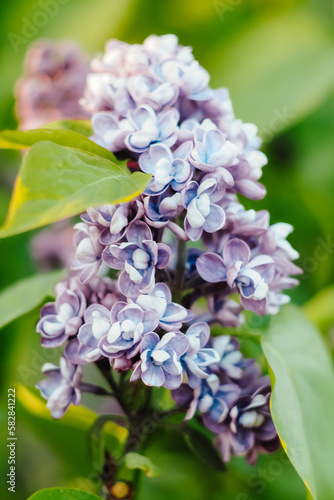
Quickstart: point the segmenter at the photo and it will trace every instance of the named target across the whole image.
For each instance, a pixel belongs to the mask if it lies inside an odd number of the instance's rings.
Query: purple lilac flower
[[[130,77],[127,83],[127,89],[131,97],[137,106],[145,105],[150,106],[153,110],[158,111],[164,108],[172,106],[177,100],[179,92],[177,85],[172,83],[166,82],[157,76],[149,73],[145,74],[137,74]]]
[[[207,71],[202,67],[201,67],[197,61],[191,61],[190,64],[184,64],[179,61],[168,60],[162,64],[158,70],[158,74],[162,76],[163,79],[178,86],[181,95],[187,96],[188,99],[197,101],[208,100],[213,95],[213,91],[208,87],[209,75]]]
[[[125,139],[133,130],[131,123],[126,118],[119,120],[117,112],[100,112],[92,115],[92,124],[94,131],[94,133],[91,139],[100,145],[114,152],[120,151],[125,149]]]
[[[166,284],[162,283],[157,283],[147,295],[139,295],[135,302],[144,310],[147,311],[157,311],[159,319],[159,326],[166,331],[176,331],[180,329],[183,323],[189,322],[193,317],[193,313],[185,308],[183,306],[172,301],[172,296],[170,290]]]
[[[248,462],[251,466],[255,463],[259,452],[266,453],[270,453],[275,451],[280,447],[280,442],[274,425],[271,417],[269,405],[270,393],[270,384],[264,380],[263,385],[254,392],[247,395],[240,396],[234,403],[224,424],[217,437],[216,444],[222,455],[224,462],[229,461],[231,456],[241,456],[245,455]]]
[[[239,342],[233,337],[226,335],[221,335],[223,336],[215,337],[212,341],[212,346],[219,356],[219,360],[216,366],[212,368],[217,375],[224,374],[227,378],[235,383],[242,385],[242,378],[247,378],[246,382],[249,386],[251,380],[249,371],[247,372],[248,368],[255,364],[255,359],[245,359],[239,349]],[[260,375],[258,369],[256,366],[256,375]]]
[[[53,224],[50,228],[44,229],[36,234],[31,240],[30,246],[32,255],[37,262],[38,268],[44,271],[49,271],[55,269],[69,267],[72,263],[74,258],[73,237],[75,231],[68,220]]]
[[[223,295],[215,294],[211,294],[207,299],[208,310],[209,310],[211,316],[210,318],[210,322],[217,322],[224,327],[236,328],[240,326],[244,323],[244,318],[241,313],[244,309],[241,304],[238,303],[234,300]]]
[[[241,156],[236,163],[233,164],[229,169],[229,173],[232,175],[234,182],[232,190],[235,192],[239,193],[247,198],[254,200],[258,200],[263,199],[266,193],[265,187],[255,179],[253,178],[252,173],[252,168],[248,161]]]
[[[148,174],[152,174],[152,179],[146,188],[143,194],[150,195],[158,195],[164,192],[170,186],[176,191],[181,191],[189,180],[192,174],[192,170],[187,159],[193,143],[189,141],[184,143],[180,146],[172,153],[170,149],[166,145],[161,143],[153,144],[148,151],[142,154],[139,159],[139,163],[141,170]]]
[[[83,364],[96,361],[102,357],[107,357],[111,359],[120,357],[124,361],[133,357],[139,351],[139,344],[144,334],[155,329],[158,323],[158,314],[154,311],[144,311],[137,305],[124,302],[116,302],[110,310],[100,304],[93,304],[87,308],[84,318],[85,322],[80,329],[77,338],[72,340],[67,346],[65,350],[66,357],[71,361],[78,364]]]
[[[94,304],[101,304],[110,309],[115,302],[126,299],[119,289],[117,280],[113,280],[108,277],[104,277],[97,275],[90,279],[88,283],[83,284],[79,281],[77,276],[75,274],[70,280],[69,288],[75,291],[79,289],[85,294],[87,305]],[[64,285],[60,286],[56,286],[57,291],[62,289]]]
[[[219,168],[220,171],[229,167],[235,163],[238,152],[238,148],[231,142],[225,139],[224,135],[217,129],[212,129],[205,132],[202,128],[195,128],[195,146],[191,154],[191,163],[198,169],[205,172],[213,172]],[[224,174],[227,178],[231,178],[231,175],[227,169]],[[233,178],[229,183],[233,184]]]
[[[80,367],[71,363],[64,358],[60,358],[60,367],[50,363],[46,363],[42,368],[43,373],[47,375],[48,378],[41,381],[35,386],[40,390],[43,397],[48,400],[46,407],[51,411],[52,417],[56,419],[62,418],[71,404],[79,405],[81,400],[81,393],[79,386],[82,376],[82,372]]]
[[[36,128],[48,122],[68,118],[85,118],[89,116],[79,104],[79,100],[83,95],[86,82],[86,76],[89,70],[89,59],[75,43],[69,42],[54,43],[50,41],[44,40],[33,44],[28,51],[25,60],[25,69],[23,77],[18,81],[15,89],[16,97],[16,110],[20,123],[20,129],[26,130]]]
[[[100,304],[92,304],[87,309],[84,316],[85,322],[80,329],[78,336],[67,344],[65,351],[65,357],[72,362],[79,365],[97,361],[102,357],[102,353],[99,347],[99,341],[105,336],[106,336],[110,328],[110,312],[107,308]]]
[[[278,314],[280,307],[290,302],[290,297],[286,295],[281,293],[283,289],[289,289],[294,287],[298,285],[298,280],[276,273],[274,277],[269,286],[267,301],[267,306],[266,313],[272,315]]]
[[[188,64],[192,62],[194,58],[192,54],[192,50],[190,47],[186,47],[178,45],[178,41],[177,37],[173,34],[168,34],[160,36],[155,35],[151,35],[143,42],[143,46],[150,58],[153,64],[167,60],[173,59],[181,62],[185,64]]]
[[[219,379],[216,374],[211,374],[208,378],[202,379],[200,387],[196,388],[194,392],[194,398],[190,404],[186,419],[190,419],[194,415],[197,409],[202,415],[203,421],[207,428],[214,432],[218,432],[227,416],[232,403],[239,397],[241,391],[239,386],[233,383],[221,384]]]
[[[147,196],[144,198],[145,220],[151,226],[157,228],[167,225],[171,219],[178,217],[183,211],[182,198],[181,193],[178,192],[174,193],[169,189],[161,195],[155,196]]]
[[[179,125],[177,132],[178,136],[177,144],[181,144],[185,142],[191,141],[194,142],[194,135],[196,129],[201,128],[203,132],[216,129],[216,125],[209,119],[204,119],[201,124],[195,117],[190,118],[186,118],[182,120]],[[185,113],[186,117],[189,113]]]
[[[75,244],[76,248],[75,259],[76,261],[72,267],[73,270],[80,273],[80,280],[82,283],[86,283],[97,274],[102,262],[102,252],[104,247],[100,241],[100,232],[97,226],[90,226],[84,223],[79,223],[74,227],[77,231],[75,235]]]
[[[209,377],[208,367],[220,361],[220,355],[213,348],[205,347],[209,341],[210,333],[210,329],[206,322],[199,322],[194,324],[188,329],[186,333],[189,343],[187,350],[181,358],[181,363],[186,373],[189,386],[195,389],[201,384],[201,379]]]
[[[105,205],[95,208],[88,208],[86,213],[81,215],[81,219],[87,224],[97,226],[100,230],[100,242],[104,245],[108,245],[117,242],[123,238],[126,229],[129,223],[133,221],[138,220],[143,216],[144,212],[143,204],[138,200],[133,200],[132,202],[119,204],[120,205]]]
[[[162,243],[157,243],[152,240],[152,234],[148,226],[144,222],[136,221],[130,224],[126,231],[127,242],[121,243],[117,245],[110,245],[103,253],[103,261],[110,267],[114,269],[125,270],[120,274],[119,281],[120,290],[128,297],[135,298],[141,293],[148,292],[154,284],[155,268],[162,269],[167,266],[171,252],[169,247]]]
[[[80,100],[80,102],[89,112],[104,111],[108,112],[113,111],[117,112],[122,117],[126,117],[128,110],[134,108],[135,104],[128,91],[127,87],[127,83],[125,79],[119,78],[112,74],[104,72],[102,73],[90,73],[87,78],[87,84],[85,93],[85,97]]]
[[[303,271],[290,260],[296,260],[299,256],[298,252],[292,248],[291,244],[285,238],[293,231],[293,227],[289,224],[282,223],[278,223],[269,227],[267,231],[262,236],[259,241],[258,252],[264,253],[265,252],[272,257],[275,263],[275,267],[277,271],[284,275],[295,274],[299,274]]]
[[[239,292],[242,305],[247,309],[251,310],[260,315],[265,314],[266,309],[266,298],[268,291],[268,285],[273,278],[274,274],[274,261],[270,256],[262,255],[252,258],[250,250],[248,246],[244,241],[235,238],[229,241],[223,249],[222,256],[212,253],[207,253],[203,254],[198,258],[196,263],[198,272],[203,279],[212,283],[217,283],[225,280],[230,288],[237,287]]]
[[[37,324],[36,331],[42,335],[41,344],[45,347],[57,347],[61,345],[71,336],[75,335],[82,323],[82,318],[86,308],[86,298],[80,289],[75,291],[68,289],[58,294],[55,302],[50,302],[44,305],[41,311],[41,318]]]
[[[178,111],[174,108],[168,109],[158,114],[149,106],[142,105],[127,114],[128,120],[131,124],[134,131],[125,137],[125,144],[129,150],[138,153],[146,151],[152,143],[163,143],[170,147],[176,142],[177,138],[176,132],[179,115]]]
[[[141,378],[144,383],[149,386],[162,386],[169,389],[175,389],[181,386],[183,369],[179,358],[185,353],[188,347],[188,339],[183,333],[177,332],[167,332],[161,339],[156,333],[152,332],[145,335],[140,346],[141,358],[134,366],[134,371],[131,377],[130,382]]]
[[[68,341],[60,368],[48,364],[45,370],[50,378],[38,384],[54,416],[61,417],[71,403],[78,404],[80,397],[81,364],[109,360],[112,369],[119,372],[133,370],[130,381],[141,379],[145,385],[170,388],[177,404],[187,411],[186,420],[200,412],[205,426],[217,435],[216,442],[225,461],[233,455],[245,455],[250,463],[254,463],[258,452],[275,451],[279,442],[269,411],[270,386],[267,379],[262,379],[255,360],[242,357],[237,339],[226,335],[210,338],[210,324],[217,322],[224,327],[239,327],[243,321],[242,310],[248,309],[259,314],[274,314],[290,299],[281,292],[298,282],[289,276],[301,272],[293,262],[298,256],[286,239],[292,228],[286,224],[269,225],[269,214],[265,211],[246,210],[238,200],[237,193],[255,200],[263,198],[266,189],[258,182],[268,158],[259,150],[261,144],[257,127],[235,118],[227,89],[212,90],[209,86],[209,75],[194,58],[190,47],[181,47],[175,35],[153,36],[147,38],[142,45],[131,45],[114,40],[108,42],[103,56],[92,61],[84,97],[79,101],[92,118],[93,140],[119,155],[120,159],[128,158],[128,168],[133,171],[141,170],[153,176],[143,194],[128,203],[90,208],[81,216],[84,222],[76,226],[76,259],[67,281],[56,286],[57,302],[45,305],[38,327],[46,346],[56,346]],[[171,289],[160,278],[175,278],[177,266],[177,240],[200,240],[206,249],[187,248],[184,276],[185,289],[190,290],[182,299],[188,306],[205,294],[209,311],[196,316],[182,305],[172,301]],[[102,263],[119,272],[117,281],[101,277],[100,267]],[[237,292],[240,297],[240,304],[231,296]],[[155,272],[168,266],[168,271]]]
[[[124,302],[118,302],[113,307],[110,314],[110,326],[106,335],[102,337],[99,343],[99,348],[102,352],[104,356],[112,358],[121,356],[125,354],[127,358],[131,358],[138,353],[141,340],[145,334],[151,332],[157,327],[159,319],[157,311],[151,310],[145,311],[136,304],[128,304]]]
[[[222,228],[225,222],[225,215],[223,209],[215,203],[221,199],[224,193],[221,180],[209,175],[205,177],[199,185],[196,181],[190,181],[183,192],[183,204],[187,211],[185,222],[185,230],[187,235],[192,241],[196,241],[201,237],[203,230],[207,232],[212,233]]]

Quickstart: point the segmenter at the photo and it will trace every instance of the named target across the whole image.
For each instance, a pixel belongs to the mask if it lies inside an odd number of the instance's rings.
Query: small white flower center
[[[128,340],[132,340],[134,336],[134,332],[136,328],[136,324],[131,320],[129,319],[125,319],[121,324],[122,335],[123,339]]]
[[[133,253],[132,257],[135,269],[146,269],[150,260],[150,257],[147,252],[139,248],[138,247]]]
[[[155,365],[159,366],[163,364],[164,362],[170,358],[170,356],[166,351],[160,350],[153,350],[151,356],[153,360]]]
[[[203,217],[207,217],[209,215],[210,211],[210,198],[208,194],[204,193],[200,195],[197,200],[197,207],[200,212],[203,216]]]
[[[254,410],[246,412],[245,413],[241,415],[239,420],[242,425],[247,428],[258,427],[262,424],[264,420],[264,416]]]

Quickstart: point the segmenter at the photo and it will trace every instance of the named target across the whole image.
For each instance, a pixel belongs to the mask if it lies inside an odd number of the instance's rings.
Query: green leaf
[[[28,500],[97,500],[101,500],[101,497],[91,493],[82,490],[69,488],[47,488],[49,489],[44,489],[37,492],[30,496]]]
[[[320,291],[305,304],[304,303],[303,309],[307,317],[314,323],[323,331],[328,330],[334,321],[334,286],[332,285],[325,288]]]
[[[230,91],[237,116],[246,121],[253,121],[259,128],[260,135],[267,140],[290,126],[315,109],[333,89],[334,73],[334,46],[331,34],[326,32],[316,16],[301,8],[288,11],[271,17],[264,16],[258,23],[252,23],[246,31],[235,30],[235,37],[216,45],[216,49],[211,52],[205,67],[212,73],[213,86],[224,84]]]
[[[76,132],[87,137],[91,136],[93,133],[93,129],[90,120],[58,120],[60,121],[55,121],[45,124],[39,128],[46,129],[58,129],[67,130],[71,131]]]
[[[101,472],[103,467],[104,461],[104,452],[105,444],[104,439],[103,432],[105,425],[109,422],[119,422],[123,420],[125,421],[123,416],[118,415],[100,415],[95,421],[89,431],[89,453],[93,464],[95,468],[98,472]]]
[[[311,494],[307,488],[306,490],[306,500],[313,500],[313,498]]]
[[[24,150],[32,146],[37,143],[44,141],[49,141],[62,146],[71,147],[94,154],[112,161],[116,161],[115,156],[108,150],[100,146],[83,135],[75,131],[49,128],[39,128],[41,129],[27,130],[23,131],[17,130],[5,130],[0,133],[0,149],[9,149]]]
[[[280,314],[273,318],[268,333],[262,337],[262,344],[264,352],[270,367],[273,390],[271,402],[273,420],[285,450],[297,471],[311,492],[315,500],[327,500],[333,497],[334,489],[333,460],[334,428],[334,374],[332,364],[321,337],[313,325],[308,321],[300,310],[293,306],[288,306],[283,308]]]
[[[183,435],[186,442],[188,446],[194,454],[217,470],[220,471],[225,471],[226,469],[225,465],[222,460],[218,452],[214,447],[212,441],[205,435],[200,431],[189,426],[183,426]]]
[[[51,142],[41,142],[34,145],[25,156],[17,178],[6,221],[4,225],[0,230],[0,237],[5,237],[24,232],[80,213],[87,208],[109,203],[113,204],[128,201],[140,194],[147,184],[150,176],[140,172],[130,173],[126,166],[120,166],[109,160],[71,148],[65,148]]]
[[[38,306],[46,297],[54,295],[54,285],[63,278],[64,272],[62,271],[52,271],[54,272],[43,273],[23,279],[13,285],[6,288],[0,294],[0,328],[28,312]]]
[[[135,452],[130,452],[125,455],[125,466],[129,469],[139,469],[145,472],[148,477],[154,477],[160,474],[160,469],[152,463],[152,462],[149,458],[139,454]]]

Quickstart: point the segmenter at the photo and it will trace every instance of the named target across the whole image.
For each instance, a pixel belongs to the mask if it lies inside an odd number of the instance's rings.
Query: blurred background
[[[319,325],[330,350],[334,345],[333,313],[334,293],[334,121],[334,4],[332,0],[165,0],[49,0],[13,0],[0,3],[0,129],[16,128],[13,91],[15,82],[22,72],[25,53],[33,40],[43,38],[77,40],[90,55],[103,51],[106,40],[114,37],[132,43],[140,43],[150,34],[176,33],[181,44],[193,46],[195,58],[211,73],[211,85],[229,87],[237,118],[255,123],[264,142],[263,148],[269,159],[262,178],[268,193],[264,200],[257,202],[244,201],[248,208],[269,209],[272,223],[283,221],[292,224],[295,229],[289,240],[300,253],[299,265],[305,270],[300,286],[291,292],[292,302],[302,306],[311,319]],[[270,457],[261,457],[255,467],[249,468],[243,459],[233,459],[226,473],[217,473],[186,451],[178,436],[172,431],[161,431],[152,440],[147,453],[163,472],[158,478],[143,478],[140,498],[155,499],[205,500],[302,499],[306,498],[305,487],[281,451]],[[69,419],[55,423],[27,396],[25,402],[17,402],[17,499],[25,499],[37,489],[54,486],[93,488],[94,478],[87,453],[84,415],[80,427]],[[16,381],[31,389],[41,377],[39,371],[46,359],[34,328],[39,314],[37,309],[1,330],[1,385],[3,392]],[[37,265],[30,255],[30,243],[33,233],[0,241],[0,287],[4,288],[18,280],[38,272]],[[0,150],[0,220],[4,220],[14,179],[20,163],[20,154]],[[258,342],[244,338],[241,345],[247,355],[260,355]],[[7,472],[7,451],[2,443],[0,450],[1,471]],[[37,17],[45,5],[53,3],[54,7],[46,17]],[[5,425],[6,412],[1,411],[0,420]]]

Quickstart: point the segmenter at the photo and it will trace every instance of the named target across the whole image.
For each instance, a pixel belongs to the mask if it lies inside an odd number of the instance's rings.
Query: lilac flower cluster
[[[223,460],[227,462],[233,456],[245,456],[250,465],[255,464],[258,453],[274,452],[279,446],[279,439],[270,414],[269,401],[271,388],[268,377],[261,377],[259,369],[254,360],[244,358],[239,350],[238,342],[229,336],[215,337],[211,342],[212,348],[203,350],[215,352],[216,358],[211,360],[210,365],[206,370],[207,376],[195,384],[191,384],[188,378],[188,384],[183,384],[177,389],[172,392],[174,400],[182,407],[187,409],[186,419],[192,418],[197,410],[201,413],[204,425],[216,435],[216,443],[221,452]]]
[[[24,130],[36,128],[46,123],[56,120],[67,118],[88,118],[89,114],[80,106],[79,101],[83,94],[89,69],[89,59],[79,46],[72,42],[61,42],[57,43],[45,40],[34,43],[28,51],[25,58],[25,71],[23,76],[18,80],[15,91],[16,97],[16,112],[20,122],[20,128]]]
[[[151,179],[142,195],[127,203],[89,208],[75,227],[75,257],[68,280],[57,286],[56,302],[44,305],[37,327],[45,347],[66,346],[61,369],[46,367],[49,379],[38,384],[56,418],[62,415],[71,403],[78,404],[78,392],[85,387],[78,381],[83,365],[90,363],[109,363],[116,372],[129,372],[129,382],[140,380],[146,385],[171,389],[175,400],[187,413],[187,419],[199,411],[205,425],[217,435],[216,443],[226,461],[233,455],[246,455],[249,462],[254,463],[258,452],[274,452],[279,442],[269,411],[270,384],[260,373],[255,361],[243,358],[236,340],[228,336],[211,338],[210,325],[217,323],[225,327],[236,327],[242,325],[244,309],[260,315],[276,313],[290,298],[281,292],[298,284],[291,276],[301,271],[293,262],[299,255],[286,240],[293,227],[283,223],[270,225],[268,211],[246,210],[237,198],[238,193],[254,201],[263,198],[265,190],[259,180],[267,159],[259,149],[261,143],[255,125],[243,123],[234,117],[231,101],[225,89],[212,90],[209,86],[209,75],[194,58],[189,47],[181,47],[174,35],[161,36],[151,36],[141,45],[130,45],[114,40],[109,41],[102,59],[93,59],[82,104],[92,116],[93,140],[129,161],[129,168],[151,174]],[[207,311],[201,311],[197,299],[207,298]],[[57,384],[63,388],[57,403]]]

